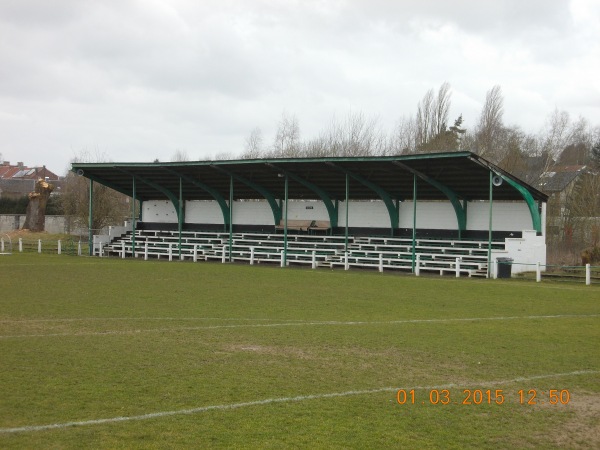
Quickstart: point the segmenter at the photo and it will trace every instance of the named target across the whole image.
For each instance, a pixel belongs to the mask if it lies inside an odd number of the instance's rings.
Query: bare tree
[[[504,101],[500,85],[495,85],[492,89],[487,92],[485,101],[480,116],[476,131],[476,139],[477,149],[480,155],[489,159],[495,162],[503,157],[497,152],[503,130],[503,103]]]
[[[171,158],[171,162],[182,162],[189,161],[190,159],[187,153],[187,151],[179,149],[177,149]]]
[[[94,183],[93,192],[93,206],[92,229],[96,231],[111,225],[121,225],[131,214],[130,198],[99,183]],[[90,181],[84,176],[80,176],[69,170],[63,180],[60,198],[60,202],[65,214],[71,223],[77,227],[87,228],[89,223],[89,191]],[[81,162],[101,162],[106,161],[106,156],[97,151],[93,154],[85,150],[72,159],[72,163]]]
[[[244,152],[242,153],[241,158],[246,159],[255,159],[261,157],[263,141],[262,133],[261,128],[255,127],[250,134],[246,139]]]
[[[300,137],[300,131],[298,121],[295,116],[290,116],[284,112],[278,127],[273,145],[273,156],[278,157],[289,157],[298,156],[301,149],[299,141]]]
[[[451,101],[450,83],[444,82],[440,87],[436,97],[432,88],[429,90],[417,106],[417,113],[415,118],[416,138],[416,146],[417,151],[432,151],[441,150],[438,145],[431,145],[432,141],[437,140],[439,145],[444,139],[444,135],[447,131],[449,112]]]
[[[415,118],[410,117],[402,117],[397,123],[391,136],[388,148],[389,153],[393,155],[398,155],[412,153],[416,152],[417,144],[417,130]]]
[[[434,106],[432,124],[432,131],[434,135],[438,135],[446,131],[448,123],[449,110],[451,102],[450,84],[448,82],[444,82],[440,87],[438,91],[438,95]],[[460,120],[462,123],[462,115]]]

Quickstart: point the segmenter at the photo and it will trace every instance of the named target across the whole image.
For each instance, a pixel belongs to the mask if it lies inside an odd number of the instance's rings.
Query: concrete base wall
[[[73,228],[68,226],[68,222],[65,216],[45,216],[45,231],[52,234],[59,234],[68,233],[70,228],[70,234],[78,234],[87,233],[87,231]],[[26,215],[0,215],[0,232],[5,233],[21,229],[25,221]]]

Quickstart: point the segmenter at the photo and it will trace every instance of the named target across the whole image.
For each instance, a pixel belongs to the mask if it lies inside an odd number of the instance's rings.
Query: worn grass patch
[[[540,284],[525,282],[403,276],[360,271],[289,269],[240,265],[99,259],[27,254],[0,257],[0,448],[158,447],[325,448],[530,448],[593,447],[598,445],[600,382],[600,291],[597,286]],[[502,390],[503,404],[486,400],[465,406],[466,390]],[[396,400],[396,388],[415,389],[415,401],[400,406]],[[569,403],[550,405],[549,390],[569,391]],[[437,393],[449,397],[449,404],[435,403]],[[537,393],[536,404],[527,404],[530,389]]]

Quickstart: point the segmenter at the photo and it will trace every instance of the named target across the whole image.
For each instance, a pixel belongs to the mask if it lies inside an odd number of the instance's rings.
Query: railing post
[[[22,253],[23,251],[23,247],[22,238],[19,238],[18,241],[19,252]]]
[[[383,271],[383,254],[381,253],[379,253],[379,272],[382,273]]]
[[[173,259],[173,252],[172,245],[170,242],[168,245],[168,255],[169,261],[172,261]]]
[[[42,254],[42,243],[41,239],[38,239],[38,253]]]
[[[316,252],[314,249],[312,252],[312,260],[311,265],[312,269],[316,269]]]
[[[457,257],[456,260],[456,268],[455,266],[456,272],[456,278],[459,278],[460,276],[460,261],[461,261],[460,257]]]
[[[61,253],[61,241],[59,238],[58,243],[57,252],[59,256]]]
[[[285,250],[281,250],[281,261],[280,266],[283,267],[284,267],[285,261]]]
[[[197,262],[198,244],[194,244],[193,249],[193,262]]]
[[[225,263],[226,261],[226,255],[225,250],[226,252],[226,247],[227,246],[223,245],[222,250],[222,263]]]
[[[4,239],[2,238],[0,238],[0,252],[4,252],[5,248]]]
[[[144,260],[147,261],[148,259],[148,254],[149,248],[148,241],[145,242],[144,251]]]
[[[250,250],[250,265],[254,265],[255,247],[251,247]]]
[[[536,264],[536,282],[541,282],[541,271],[540,264],[539,260]]]
[[[349,270],[349,258],[347,250],[345,253],[345,270]]]
[[[79,241],[78,244],[78,256],[82,256],[82,248],[81,241]]]
[[[122,241],[121,244],[122,244],[121,247],[121,256],[123,260],[125,257],[125,251],[126,253],[125,246],[125,241]]]
[[[585,267],[586,267],[586,285],[591,285],[591,266],[588,262]]]
[[[416,255],[415,268],[415,274],[416,276],[420,276],[420,254],[418,254]]]

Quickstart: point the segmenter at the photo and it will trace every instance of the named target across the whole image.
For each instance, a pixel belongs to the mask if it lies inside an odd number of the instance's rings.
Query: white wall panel
[[[492,229],[495,231],[514,231],[531,230],[533,226],[530,212],[525,202],[506,202],[494,201],[492,215]],[[477,202],[469,202],[467,210],[467,230],[489,230],[489,201],[479,201]]]
[[[223,224],[224,222],[222,211],[220,207],[216,201],[201,201],[198,200],[194,201],[186,201],[185,220],[186,223]]]
[[[288,220],[321,220],[326,221],[330,220],[325,204],[321,201],[297,201],[289,200]]]
[[[457,229],[458,226],[455,212],[450,202],[421,202],[417,201],[416,224],[416,228],[427,229]],[[413,228],[413,201],[407,201],[400,204],[400,213],[399,228]]]
[[[171,201],[163,200],[149,200],[143,202],[142,213],[142,220],[145,222],[174,223],[178,223],[176,211]]]
[[[244,201],[246,202],[235,201],[233,207],[233,223],[236,224],[261,225],[274,225],[274,219],[271,207],[270,206],[267,201]]]

